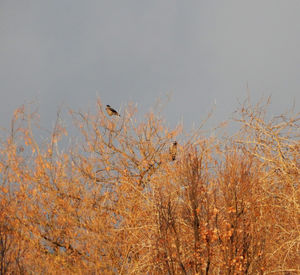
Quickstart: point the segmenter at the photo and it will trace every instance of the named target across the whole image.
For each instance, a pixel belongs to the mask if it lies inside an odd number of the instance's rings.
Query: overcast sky
[[[72,108],[85,110],[94,105],[98,95],[104,104],[109,104],[117,109],[130,102],[136,102],[142,113],[154,105],[156,99],[169,93],[173,95],[163,114],[170,125],[175,125],[181,118],[186,125],[199,124],[216,101],[214,121],[219,122],[229,117],[237,105],[237,99],[245,99],[247,83],[251,98],[255,101],[262,95],[272,95],[272,112],[278,113],[286,110],[296,99],[296,108],[300,109],[300,0],[231,0],[221,1],[143,0],[96,1],[88,0],[53,0],[49,1],[33,0],[0,0],[0,77],[1,109],[0,126],[6,126],[15,108],[25,102],[35,100],[39,102],[41,118],[49,123],[55,119],[57,108],[62,104]]]

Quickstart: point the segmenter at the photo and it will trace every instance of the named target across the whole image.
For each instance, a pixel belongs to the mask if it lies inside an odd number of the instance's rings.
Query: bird
[[[114,116],[112,115],[119,116],[120,116],[118,112],[109,105],[106,105],[106,110],[109,116]]]
[[[177,141],[174,141],[170,147],[169,150],[170,155],[172,159],[173,162],[176,158],[177,150]]]

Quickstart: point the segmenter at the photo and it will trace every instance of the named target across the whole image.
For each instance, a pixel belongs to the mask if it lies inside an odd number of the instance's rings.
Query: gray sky
[[[272,113],[284,112],[295,101],[299,110],[300,92],[300,0],[294,0],[228,0],[224,1],[140,0],[101,1],[57,0],[46,1],[36,0],[0,0],[0,76],[1,110],[0,125],[5,127],[15,108],[25,102],[35,100],[39,102],[41,118],[48,123],[54,120],[58,106],[63,103],[69,107],[85,110],[94,105],[98,95],[105,104],[109,104],[117,109],[129,102],[136,102],[141,112],[148,110],[159,96],[171,93],[172,97],[163,114],[169,124],[174,126],[181,118],[186,125],[198,124],[205,116],[216,101],[216,109],[213,121],[218,122],[229,117],[237,105],[237,99],[245,99],[247,82],[249,87],[251,98],[255,101],[262,95],[273,95]]]

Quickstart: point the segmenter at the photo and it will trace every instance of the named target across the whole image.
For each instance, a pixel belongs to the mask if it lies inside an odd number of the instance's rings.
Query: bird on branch
[[[170,147],[169,150],[170,155],[172,159],[173,162],[176,158],[177,152],[177,143],[175,140]]]
[[[120,116],[118,112],[109,105],[106,105],[106,110],[109,116],[114,116],[112,115],[119,116]]]

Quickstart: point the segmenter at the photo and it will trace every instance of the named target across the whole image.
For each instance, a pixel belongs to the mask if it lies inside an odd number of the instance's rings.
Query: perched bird
[[[176,158],[177,150],[177,143],[175,140],[170,147],[169,150],[170,155],[172,159],[173,162]]]
[[[120,116],[118,112],[116,110],[111,107],[109,106],[111,105],[106,105],[106,110],[109,116],[114,116],[112,115],[119,116]]]

